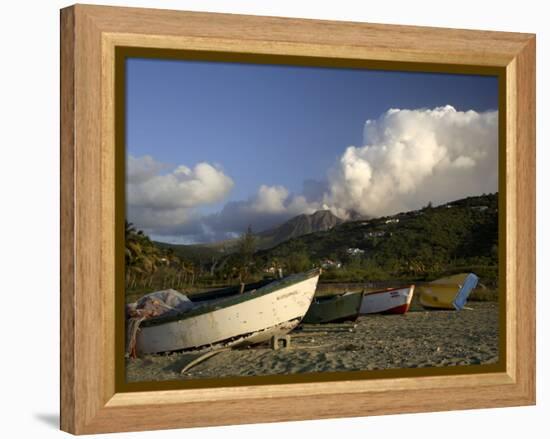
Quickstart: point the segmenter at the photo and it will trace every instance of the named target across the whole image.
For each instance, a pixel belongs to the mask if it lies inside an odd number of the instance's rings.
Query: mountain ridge
[[[344,220],[336,216],[329,210],[319,210],[311,214],[302,214],[295,216],[275,227],[255,233],[257,250],[267,250],[284,242],[307,234],[329,230],[338,225],[342,224]],[[155,244],[162,248],[172,248],[182,256],[197,259],[207,259],[224,254],[230,254],[236,251],[239,238],[210,243],[198,244],[173,244],[155,241]]]
[[[311,214],[302,214],[294,217],[274,228],[263,231],[256,234],[260,239],[269,242],[269,247],[273,247],[287,240],[315,232],[327,231],[345,221],[336,216],[329,210],[319,210]],[[263,249],[266,248],[264,243]]]
[[[493,286],[498,283],[498,193],[467,197],[435,206],[430,203],[421,209],[358,221],[347,221],[329,231],[312,233],[288,240],[267,250],[259,250],[255,256],[259,267],[268,265],[274,261],[286,261],[288,272],[300,272],[317,263],[329,267],[324,279],[373,279],[378,280],[404,278],[429,278],[444,273],[474,271]],[[333,269],[339,262],[346,269]]]
[[[323,277],[326,281],[382,281],[390,279],[432,279],[457,272],[472,271],[479,275],[483,283],[495,289],[498,284],[499,234],[499,197],[497,193],[466,197],[435,206],[430,203],[421,209],[357,221],[344,221],[325,211],[310,215],[299,215],[275,228],[257,234],[254,256],[255,279],[272,272],[274,266],[282,266],[287,274],[304,271],[314,266],[321,266],[325,269]],[[226,240],[219,249],[205,246],[182,246],[155,243],[164,251],[171,249],[177,256],[194,264],[209,273],[211,277],[230,276],[241,263],[237,243],[235,239],[233,248],[229,248]],[[326,228],[319,231],[307,233],[316,228]],[[287,239],[270,247],[274,243],[283,238]]]

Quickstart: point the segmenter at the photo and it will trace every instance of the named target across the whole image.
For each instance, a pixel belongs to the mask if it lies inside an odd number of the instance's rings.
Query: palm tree
[[[134,287],[139,279],[144,287],[146,285],[152,286],[153,276],[156,272],[161,261],[160,251],[141,230],[136,230],[132,223],[125,221],[125,251],[126,273],[126,280],[127,286]]]

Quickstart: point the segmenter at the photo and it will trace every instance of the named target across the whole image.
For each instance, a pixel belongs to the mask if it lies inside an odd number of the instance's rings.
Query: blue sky
[[[255,195],[261,185],[285,187],[292,195],[301,193],[304,180],[324,181],[349,145],[364,145],[363,131],[366,120],[379,118],[391,108],[408,109],[431,109],[451,104],[458,112],[470,110],[481,112],[498,109],[498,86],[497,77],[305,67],[145,59],[128,59],[127,65],[127,153],[133,157],[152,156],[156,161],[171,165],[185,165],[191,168],[198,163],[205,162],[215,165],[234,181],[234,185],[224,198],[195,207],[204,214],[218,211],[228,202],[248,199]]]

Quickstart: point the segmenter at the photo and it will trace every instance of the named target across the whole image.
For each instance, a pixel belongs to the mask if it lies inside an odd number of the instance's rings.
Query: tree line
[[[226,257],[214,257],[205,261],[194,261],[177,254],[172,247],[156,245],[142,230],[138,230],[132,223],[125,221],[125,284],[127,292],[143,292],[169,288],[182,289],[217,284],[240,284],[244,290],[245,283],[258,279],[258,271],[254,259],[256,248],[256,238],[250,227],[241,236],[238,243],[236,252]]]
[[[257,250],[258,239],[250,227],[241,235],[231,252],[213,252],[193,257],[178,251],[182,247],[157,244],[130,223],[126,223],[126,286],[128,290],[151,290],[165,288],[186,289],[197,287],[240,285],[267,277],[275,277],[305,271],[315,266],[325,268],[322,278],[326,280],[357,282],[396,280],[431,280],[441,275],[464,271],[473,271],[481,277],[484,284],[496,286],[498,281],[498,193],[460,200],[437,207],[428,204],[425,208],[392,216],[344,223],[327,231],[313,233],[288,240],[268,250]]]

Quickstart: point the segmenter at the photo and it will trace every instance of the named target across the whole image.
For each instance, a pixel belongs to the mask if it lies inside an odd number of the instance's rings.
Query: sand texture
[[[224,351],[193,367],[184,374],[180,374],[181,369],[197,354],[176,353],[160,355],[149,355],[127,361],[127,378],[128,382],[247,376],[289,374],[313,372],[368,370],[490,364],[498,362],[498,304],[494,302],[476,302],[467,304],[467,309],[460,311],[429,311],[415,305],[406,315],[375,315],[361,316],[356,322],[337,325],[307,325],[304,329],[291,332],[291,348],[274,350],[267,344]]]

